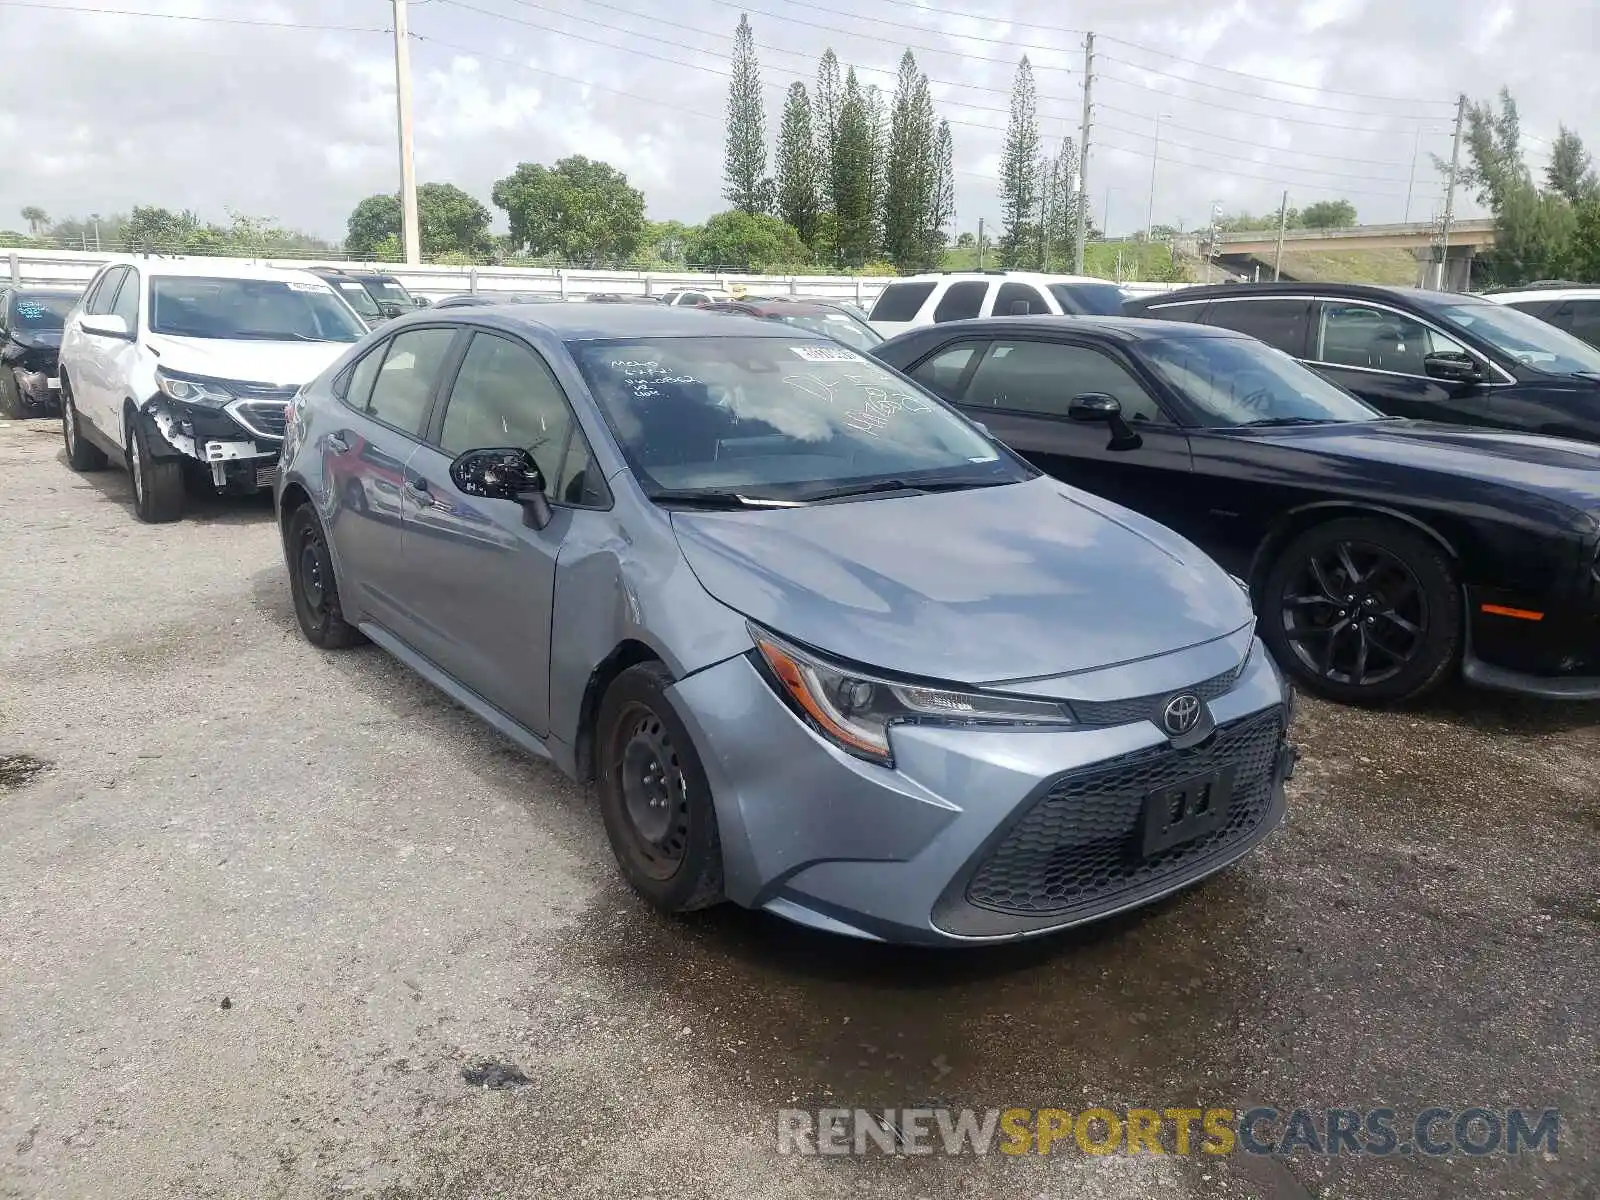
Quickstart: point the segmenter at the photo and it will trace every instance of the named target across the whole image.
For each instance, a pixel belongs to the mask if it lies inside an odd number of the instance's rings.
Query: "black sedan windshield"
[[[1141,342],[1142,357],[1159,376],[1185,398],[1206,426],[1231,426],[1383,420],[1380,413],[1306,368],[1287,355],[1251,338],[1194,336]]]
[[[1441,305],[1434,311],[1520,362],[1537,370],[1555,374],[1600,373],[1600,350],[1530,314],[1490,301],[1467,301]]]
[[[1032,473],[943,405],[906,380],[838,344],[796,334],[796,338],[708,337],[569,343],[570,350],[631,468],[650,493],[737,492],[741,495],[802,501],[838,487],[883,480],[906,486],[1004,483],[1029,478]]]
[[[338,300],[325,283],[253,278],[218,278],[157,275],[150,283],[150,330],[155,333],[194,338],[234,340],[357,342],[367,331],[349,308]]]

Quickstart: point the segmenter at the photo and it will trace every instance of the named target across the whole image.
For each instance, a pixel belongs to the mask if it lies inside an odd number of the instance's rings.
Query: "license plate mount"
[[[1149,793],[1145,799],[1141,835],[1141,853],[1145,858],[1196,840],[1223,828],[1227,823],[1236,774],[1235,767],[1228,767],[1180,781]]]
[[[51,390],[59,390],[60,386],[60,381],[59,377],[49,377],[47,380],[47,387]]]

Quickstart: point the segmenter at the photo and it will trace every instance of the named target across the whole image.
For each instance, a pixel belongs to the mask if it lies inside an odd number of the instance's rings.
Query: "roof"
[[[1062,283],[1090,283],[1116,286],[1113,281],[1096,277],[1013,270],[930,272],[887,280],[888,284],[911,282],[945,281],[1002,279],[1039,284]]]
[[[1600,297],[1600,284],[1566,284],[1558,286],[1547,286],[1506,289],[1483,293],[1485,298],[1502,303],[1520,300],[1555,300]]]
[[[1311,295],[1390,302],[1399,301],[1419,306],[1478,301],[1479,297],[1464,293],[1444,292],[1400,286],[1368,284],[1297,282],[1276,282],[1200,285],[1137,298],[1128,302],[1131,307],[1148,308],[1164,304],[1228,297],[1286,295]]]
[[[272,280],[281,282],[296,281],[303,282],[314,276],[311,271],[243,263],[228,259],[202,256],[173,258],[153,256],[116,255],[110,260],[118,265],[130,265],[136,267],[149,276],[169,276]]]
[[[745,312],[762,317],[813,316],[826,317],[832,310],[828,306],[804,301],[776,300],[746,300],[721,301],[707,307],[715,311],[730,311]]]
[[[1247,336],[1223,328],[1186,322],[1115,316],[1034,316],[976,318],[917,327],[900,335],[894,341],[926,336],[935,331],[945,334],[960,330],[972,330],[993,336],[999,331],[1049,334],[1067,332],[1086,332],[1114,341],[1127,343],[1175,338],[1218,337],[1239,338]]]
[[[822,340],[819,335],[812,335],[783,324],[721,312],[705,312],[693,307],[656,305],[567,303],[557,304],[470,306],[440,310],[426,309],[402,319],[415,324],[446,320],[494,324],[507,329],[541,332],[561,341],[712,336],[786,337]]]

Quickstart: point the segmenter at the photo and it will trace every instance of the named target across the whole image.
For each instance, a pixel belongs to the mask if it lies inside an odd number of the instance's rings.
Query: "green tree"
[[[1590,282],[1600,282],[1600,193],[1592,193],[1581,200],[1574,210],[1574,229],[1571,268],[1573,278]]]
[[[36,237],[49,225],[48,213],[43,208],[29,205],[23,208],[20,215],[28,225],[30,234]]]
[[[1498,95],[1498,111],[1487,102],[1475,102],[1466,106],[1464,138],[1469,162],[1458,170],[1457,185],[1474,191],[1479,202],[1497,210],[1503,198],[1511,191],[1530,181],[1520,145],[1520,116],[1517,106],[1508,89],[1503,87]],[[1433,161],[1436,169],[1448,179],[1449,162],[1434,154]]]
[[[926,215],[926,227],[924,233],[923,263],[930,269],[936,267],[941,260],[948,241],[948,229],[955,221],[955,179],[953,163],[953,142],[948,121],[939,120],[935,134],[934,155],[934,187],[931,206]]]
[[[838,59],[833,49],[828,47],[819,61],[813,119],[817,144],[817,159],[823,182],[823,207],[825,212],[832,212],[835,206],[832,191],[833,171],[838,152],[839,122],[843,98],[843,87]]]
[[[688,242],[699,232],[699,228],[674,220],[659,222],[647,222],[644,237],[644,244],[656,261],[677,265],[685,264]]]
[[[938,258],[930,258],[929,230],[938,224],[934,212],[939,180],[936,139],[938,135],[927,78],[918,68],[913,54],[908,49],[902,56],[893,102],[887,150],[883,208],[883,247],[886,257],[902,270],[931,268]]]
[[[797,80],[789,86],[776,153],[777,214],[793,227],[808,246],[814,246],[823,205],[817,137],[813,125],[811,104],[805,85]]]
[[[398,194],[378,194],[366,198],[358,203],[348,219],[344,249],[351,257],[378,258],[378,246],[384,239],[392,236],[398,245],[402,223],[402,206]]]
[[[1019,62],[1013,85],[1010,114],[999,169],[1002,230],[997,246],[1001,265],[1008,267],[1023,265],[1035,243],[1033,223],[1038,202],[1038,164],[1040,153],[1036,91],[1030,61],[1025,55]]]
[[[1323,229],[1350,228],[1357,224],[1358,215],[1355,206],[1346,199],[1314,202],[1299,213],[1299,224],[1307,228]],[[1278,223],[1277,214],[1270,214],[1268,228],[1276,228]]]
[[[123,240],[128,250],[138,252],[174,253],[186,249],[188,241],[199,233],[203,227],[199,217],[191,211],[176,213],[158,206],[134,206],[123,233]]]
[[[1578,134],[1561,123],[1545,173],[1546,187],[1577,205],[1600,190],[1590,156]]]
[[[764,105],[752,29],[745,14],[741,14],[735,35],[728,99],[723,197],[737,208],[749,213],[769,212],[772,206],[772,181],[766,176],[767,162]]]
[[[736,208],[710,217],[689,241],[687,256],[691,265],[705,269],[718,268],[760,272],[780,267],[804,265],[810,261],[810,254],[794,227],[769,214],[751,214]]]
[[[489,234],[490,212],[478,200],[455,185],[447,183],[427,183],[420,186],[417,194],[421,250],[424,256],[434,258],[444,255],[459,255],[486,259],[492,250],[492,240]]]
[[[1045,178],[1045,194],[1041,209],[1045,232],[1045,249],[1043,269],[1066,268],[1074,262],[1076,245],[1078,153],[1075,140],[1063,139],[1059,152],[1050,161]]]
[[[576,155],[559,160],[552,167],[522,162],[511,175],[496,182],[492,194],[493,203],[508,214],[512,245],[536,255],[556,255],[569,262],[588,264],[620,264],[632,258],[645,237],[644,196],[629,185],[625,174],[603,162]]]
[[[842,91],[836,148],[830,171],[832,233],[831,241],[838,264],[848,267],[860,267],[872,258],[875,246],[874,163],[877,141],[867,100],[852,68],[847,71]]]

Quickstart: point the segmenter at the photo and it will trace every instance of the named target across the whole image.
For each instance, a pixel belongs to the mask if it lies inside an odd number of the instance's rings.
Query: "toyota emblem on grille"
[[[1176,737],[1188,733],[1194,729],[1200,717],[1202,702],[1196,694],[1185,692],[1172,697],[1165,706],[1162,717],[1162,723],[1167,733]]]

